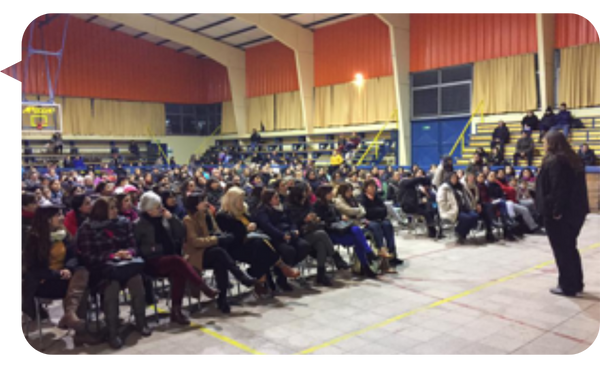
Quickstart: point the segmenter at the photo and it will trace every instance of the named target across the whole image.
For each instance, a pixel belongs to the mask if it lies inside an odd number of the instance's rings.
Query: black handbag
[[[305,234],[309,234],[319,230],[324,230],[324,224],[321,222],[309,222],[311,223],[304,224],[302,227],[302,233]]]
[[[339,221],[331,223],[331,224],[329,228],[334,233],[342,235],[348,232],[354,224],[352,221]]]
[[[108,279],[118,281],[121,283],[126,283],[130,279],[135,276],[142,273],[144,268],[144,262],[143,258],[139,257],[135,257],[125,260],[117,259],[109,260],[106,264],[108,268],[107,273]]]

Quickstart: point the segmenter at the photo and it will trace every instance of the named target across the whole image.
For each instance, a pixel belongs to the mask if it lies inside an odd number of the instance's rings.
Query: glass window
[[[441,114],[444,115],[469,114],[470,112],[471,97],[470,84],[462,84],[453,86],[445,87],[441,88]]]
[[[181,135],[182,133],[181,116],[173,115],[174,116],[169,116],[167,119],[167,127],[169,126],[171,127],[170,132],[171,135]]]
[[[165,110],[167,114],[180,114],[181,112],[181,105],[171,104],[165,104]]]
[[[430,71],[415,73],[413,75],[413,87],[419,87],[433,85],[438,85],[438,71],[434,70]]]
[[[413,116],[416,117],[434,116],[438,114],[438,88],[433,88],[427,89],[413,91]]]
[[[442,79],[442,83],[450,83],[464,81],[472,81],[472,67],[469,63],[469,65],[464,65],[453,67],[441,69]]]

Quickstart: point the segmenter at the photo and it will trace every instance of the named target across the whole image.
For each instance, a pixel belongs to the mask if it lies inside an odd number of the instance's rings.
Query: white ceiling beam
[[[390,36],[394,77],[396,93],[396,101],[398,112],[398,133],[399,141],[397,154],[400,159],[400,165],[411,165],[411,133],[410,110],[410,14],[376,14],[383,22],[387,24],[390,32]]]
[[[309,134],[313,132],[314,110],[314,57],[313,34],[312,32],[292,22],[272,14],[229,14],[235,17],[256,26],[282,43],[294,51],[297,69],[297,75],[299,84],[304,126]]]
[[[234,113],[238,134],[246,134],[247,130],[245,100],[245,52],[202,35],[189,31],[152,17],[140,14],[95,14],[101,17],[113,21],[149,34],[173,41],[196,50],[221,64],[227,68],[234,109]]]

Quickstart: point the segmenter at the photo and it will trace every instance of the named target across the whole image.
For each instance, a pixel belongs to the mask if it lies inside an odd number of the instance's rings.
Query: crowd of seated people
[[[142,172],[139,168],[130,173],[116,172],[105,166],[98,172],[79,172],[50,166],[43,176],[33,167],[23,171],[22,190],[23,313],[31,319],[37,318],[34,297],[63,299],[64,315],[58,327],[75,329],[77,340],[98,342],[98,336],[90,337],[82,326],[88,291],[102,295],[107,331],[101,338],[115,349],[124,345],[119,333],[119,291],[129,289],[136,329],[144,336],[152,334],[145,320],[145,307],[154,297],[151,280],[168,277],[171,287],[171,322],[184,325],[191,323],[181,308],[186,288],[197,298],[202,294],[216,300],[218,309],[225,314],[232,312],[227,297],[231,275],[260,298],[294,290],[290,280],[299,277],[298,267],[310,256],[317,264],[316,285],[327,286],[334,284],[325,271],[328,261],[341,271],[350,267],[335,248],[339,245],[353,248],[362,277],[377,278],[378,274],[371,266],[379,259],[393,266],[380,271],[394,273],[396,266],[403,264],[402,247],[395,235],[393,220],[401,213],[422,218],[430,238],[443,238],[448,225],[454,229],[458,244],[466,244],[473,229],[483,226],[487,243],[496,242],[498,233],[507,240],[515,241],[527,234],[543,234],[535,204],[535,173],[526,167],[517,175],[510,165],[490,169],[498,163],[507,164],[496,156],[505,142],[501,132],[492,156],[479,147],[466,170],[455,170],[452,158],[447,157],[426,171],[415,165],[409,170],[392,168],[361,170],[343,160],[332,169],[316,168],[313,161],[299,162],[284,169],[274,168],[267,162],[245,166],[240,162],[230,167],[206,168],[192,164]],[[579,154],[586,164],[593,164],[593,152],[584,144]],[[217,288],[207,286],[202,277],[205,270],[213,270]],[[40,307],[40,318],[47,318],[47,312]],[[532,140],[524,131],[522,139]]]

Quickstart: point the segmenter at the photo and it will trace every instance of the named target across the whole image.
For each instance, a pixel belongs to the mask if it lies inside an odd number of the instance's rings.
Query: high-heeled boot
[[[170,318],[171,321],[177,323],[181,325],[190,325],[190,320],[183,314],[182,310],[182,306],[180,305],[173,304],[171,309]]]
[[[64,314],[57,326],[62,329],[72,329],[78,332],[82,332],[85,328],[85,322],[80,319],[77,312],[82,301],[85,303],[83,296],[87,287],[89,277],[89,273],[86,268],[81,268],[75,271],[70,281],[66,295],[63,301]]]
[[[256,282],[257,284],[257,279],[254,278],[249,276],[246,272],[242,271],[236,264],[232,264],[234,265],[230,266],[229,270],[234,276],[237,280],[241,282],[244,286],[249,287],[255,286]]]

